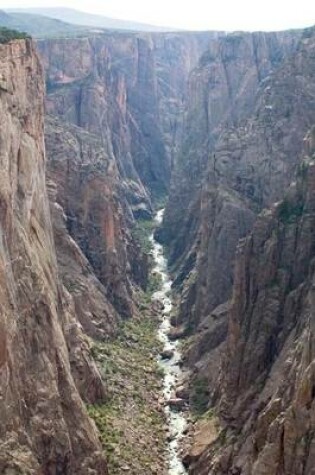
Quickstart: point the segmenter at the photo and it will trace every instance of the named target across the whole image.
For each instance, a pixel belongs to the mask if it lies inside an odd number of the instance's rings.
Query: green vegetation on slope
[[[303,203],[291,203],[288,199],[284,199],[280,204],[278,210],[278,215],[281,222],[286,223],[290,223],[294,222],[297,218],[301,217],[303,213]]]
[[[118,337],[115,341],[104,343],[94,343],[93,353],[109,389],[109,397],[107,403],[88,407],[89,414],[94,420],[100,432],[101,440],[105,452],[108,459],[109,471],[118,475],[127,471],[130,475],[163,474],[164,460],[165,438],[163,413],[159,401],[161,390],[161,373],[157,363],[157,356],[160,344],[157,340],[157,333],[158,319],[149,314],[148,308],[141,316],[125,322],[121,326]]]
[[[25,39],[30,37],[27,33],[14,30],[4,27],[0,27],[0,44],[4,44],[8,43],[13,40],[20,39]]]
[[[165,471],[165,423],[163,410],[160,400],[162,389],[162,379],[163,375],[157,361],[157,357],[162,348],[157,336],[157,331],[159,324],[158,317],[152,308],[151,301],[152,293],[160,287],[160,280],[157,275],[151,272],[147,293],[139,292],[138,299],[140,314],[127,321],[122,322],[118,331],[118,336],[115,340],[108,342],[95,342],[92,351],[108,388],[109,396],[105,404],[88,406],[88,411],[98,428],[102,445],[108,461],[109,472],[118,475],[126,473],[133,475],[162,475]],[[151,249],[149,237],[153,229],[153,221],[138,221],[134,230],[135,236],[143,251],[149,253]]]
[[[133,229],[133,235],[134,239],[138,242],[142,250],[145,254],[149,254],[152,250],[152,244],[149,238],[152,233],[154,228],[154,224],[153,220],[149,220],[139,219],[136,223]]]
[[[208,407],[209,397],[209,393],[208,382],[205,378],[200,376],[196,376],[196,377],[192,379],[191,386],[192,387],[190,399],[190,408],[193,415],[198,418],[206,413]]]

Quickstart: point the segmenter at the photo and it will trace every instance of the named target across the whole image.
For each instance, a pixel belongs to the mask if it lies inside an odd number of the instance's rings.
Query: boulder
[[[169,360],[173,358],[174,354],[174,350],[170,349],[167,349],[163,350],[160,354],[161,359],[164,360]]]

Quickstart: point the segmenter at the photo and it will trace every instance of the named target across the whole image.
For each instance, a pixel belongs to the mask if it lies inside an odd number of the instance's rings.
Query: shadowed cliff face
[[[227,343],[223,355],[220,381],[215,390],[222,424],[220,437],[191,468],[191,473],[202,474],[210,473],[219,474],[234,473],[267,475],[313,473],[315,460],[314,443],[314,400],[315,396],[314,349],[314,237],[315,175],[314,171],[315,133],[313,128],[306,138],[305,153],[297,172],[297,180],[290,187],[283,200],[259,216],[251,234],[240,244],[237,251],[232,303],[228,315],[229,325]]]
[[[172,158],[176,149],[181,121],[183,106],[186,96],[188,75],[207,46],[210,38],[218,35],[209,33],[191,34],[134,34],[112,33],[94,38],[40,41],[38,45],[46,71],[48,88],[47,109],[49,113],[60,116],[64,120],[84,128],[100,137],[108,157],[115,157],[121,177],[125,179],[129,202],[133,205],[135,216],[140,215],[146,209],[150,211],[148,192],[156,197],[165,194],[169,186]]]
[[[197,384],[202,385],[204,396],[203,410],[212,405],[219,418],[213,422],[215,429],[210,437],[204,436],[202,451],[198,445],[200,426],[196,426],[192,449],[187,452],[190,473],[198,475],[209,474],[284,474],[311,473],[314,464],[313,435],[314,380],[312,342],[314,338],[312,283],[314,243],[313,214],[313,180],[314,130],[304,137],[315,120],[315,80],[314,31],[310,30],[301,35],[233,35],[216,43],[215,55],[212,50],[201,59],[199,67],[192,73],[188,108],[180,152],[176,160],[164,225],[157,236],[170,247],[170,259],[181,298],[178,319],[192,335],[186,354],[186,361],[193,370],[190,386],[190,401],[194,403]],[[281,199],[286,192],[285,200],[257,218],[258,212]],[[305,161],[298,166],[303,143],[306,148]],[[240,246],[235,254],[240,238],[244,238],[253,229],[252,233]],[[297,181],[287,190],[298,168]],[[232,302],[227,302],[233,290]]]
[[[283,196],[284,191],[292,178],[305,134],[314,120],[314,84],[313,49],[314,37],[312,33],[300,43],[301,32],[279,34],[234,34],[215,43],[203,57],[198,68],[192,74],[190,88],[188,112],[184,130],[183,142],[175,167],[168,206],[166,211],[164,228],[160,231],[160,238],[170,245],[170,261],[177,275],[177,285],[183,285],[185,293],[179,316],[193,327],[205,316],[230,297],[233,278],[233,260],[237,243],[251,228],[258,212]],[[190,272],[191,279],[182,283]]]
[[[43,125],[43,97],[44,91],[42,70],[32,44],[28,39],[0,46],[0,67],[1,75],[0,98],[0,159],[1,163],[0,192],[0,386],[1,393],[0,404],[1,423],[0,434],[0,473],[47,474],[67,473],[72,474],[86,474],[88,470],[96,474],[108,473],[95,428],[88,417],[80,395],[90,402],[104,399],[104,389],[97,370],[90,357],[89,345],[77,320],[73,300],[59,279],[45,181],[45,167]]]

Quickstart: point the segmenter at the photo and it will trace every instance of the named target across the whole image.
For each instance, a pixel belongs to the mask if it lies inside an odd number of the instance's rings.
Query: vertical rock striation
[[[203,55],[199,66],[191,75],[188,111],[181,150],[176,163],[164,227],[160,232],[160,238],[170,245],[170,262],[177,275],[177,285],[181,285],[189,274],[190,279],[184,283],[184,296],[180,317],[194,327],[218,305],[223,303],[230,297],[233,279],[233,260],[237,243],[251,228],[258,212],[266,206],[280,199],[293,176],[305,133],[314,121],[314,78],[313,55],[314,34],[311,30],[304,33],[300,32],[278,33],[233,34],[212,43],[208,52]]]
[[[88,417],[80,395],[91,403],[104,398],[104,389],[97,370],[89,355],[89,345],[76,318],[73,300],[59,279],[45,180],[45,164],[43,122],[43,110],[44,90],[42,69],[32,42],[27,40],[14,42],[0,46],[0,160],[1,166],[0,189],[0,409],[1,418],[0,439],[0,471],[4,474],[55,474],[59,473],[76,474],[106,474],[107,470],[95,428]]]
[[[298,386],[308,377],[313,356],[309,351],[305,364],[303,348],[307,339],[313,338],[307,307],[310,298],[299,294],[303,281],[310,288],[309,279],[313,248],[312,229],[300,231],[302,209],[303,223],[313,213],[307,211],[312,187],[312,163],[299,169],[305,180],[299,176],[297,188],[292,187],[279,211],[265,212],[255,224],[259,211],[282,199],[295,174],[306,133],[315,121],[314,56],[314,29],[304,31],[274,34],[233,34],[212,43],[191,76],[188,108],[180,152],[176,159],[164,224],[157,236],[169,246],[171,266],[176,277],[175,284],[181,296],[177,322],[182,324],[192,336],[186,352],[186,363],[193,369],[190,387],[190,397],[193,408],[197,391],[202,392],[197,398],[205,412],[212,404],[220,415],[219,435],[214,443],[209,441],[209,449],[195,455],[193,449],[187,459],[193,474],[266,474],[309,473],[312,462],[312,382],[308,389],[309,412],[304,414],[303,429],[291,413],[298,409]],[[234,257],[238,242],[252,229],[254,234]],[[287,447],[283,438],[286,423],[295,434]],[[263,285],[259,290],[253,279],[253,275]],[[288,370],[290,374],[289,381],[284,380]],[[295,222],[294,230],[287,223]],[[233,291],[232,309],[229,303]],[[288,455],[291,450],[295,454],[292,458]]]
[[[306,138],[304,157],[298,169],[296,182],[292,183],[283,200],[259,216],[250,235],[240,243],[237,251],[232,302],[228,317],[229,325],[227,342],[222,365],[220,382],[215,390],[222,426],[221,437],[206,451],[198,462],[192,466],[191,473],[201,474],[205,473],[222,474],[231,473],[267,475],[312,473],[314,468],[314,410],[315,386],[314,359],[314,255],[315,157],[314,126]]]
[[[47,117],[45,135],[48,160],[48,177],[56,185],[55,198],[65,213],[67,229],[88,261],[103,286],[103,293],[121,317],[131,317],[134,312],[133,293],[133,284],[145,286],[147,267],[145,260],[133,239],[130,230],[133,218],[120,183],[120,177],[114,160],[108,157],[100,139],[96,136],[78,127],[59,122],[56,118]],[[114,327],[115,321],[113,308],[108,308],[101,319],[109,332]],[[67,253],[65,249],[60,259],[60,265],[64,270],[65,276],[70,274],[69,267],[65,263]],[[68,283],[77,297],[80,287],[73,280],[75,273]],[[58,254],[61,248],[57,243]]]
[[[169,186],[172,158],[177,145],[184,103],[186,99],[188,75],[209,43],[210,38],[218,36],[214,33],[161,34],[137,33],[118,33],[112,32],[91,38],[50,40],[39,41],[38,45],[46,72],[48,88],[47,108],[49,112],[60,117],[64,120],[79,126],[100,137],[107,155],[115,158],[121,176],[125,183],[126,193],[136,217],[150,210],[150,195],[156,198],[166,193]]]

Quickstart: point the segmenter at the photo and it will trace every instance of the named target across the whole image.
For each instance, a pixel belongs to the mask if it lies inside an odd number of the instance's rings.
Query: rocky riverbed
[[[154,233],[150,238],[152,245],[152,253],[154,261],[153,272],[159,274],[161,279],[161,285],[159,290],[154,293],[152,298],[162,304],[163,314],[160,325],[158,329],[158,337],[164,346],[159,358],[159,364],[164,371],[163,388],[163,401],[168,427],[169,425],[168,451],[169,475],[185,475],[187,472],[182,462],[180,454],[180,442],[187,427],[187,403],[180,393],[180,389],[185,378],[181,365],[181,353],[179,347],[179,341],[171,337],[171,332],[172,328],[171,321],[172,302],[171,297],[171,289],[172,281],[167,269],[167,262],[163,248],[154,238]],[[163,217],[164,209],[160,209],[156,214],[155,219],[157,226],[161,223]]]

